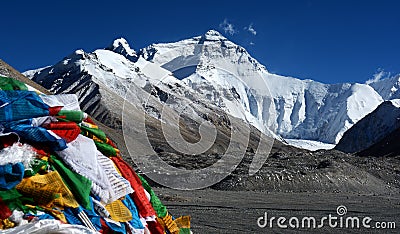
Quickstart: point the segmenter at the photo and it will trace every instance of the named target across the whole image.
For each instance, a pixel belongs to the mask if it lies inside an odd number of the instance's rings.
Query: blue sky
[[[3,20],[0,39],[0,58],[21,71],[53,64],[57,62],[77,49],[88,51],[108,46],[115,38],[124,37],[136,51],[152,43],[163,42],[171,42],[203,34],[210,29],[216,29],[232,41],[245,47],[253,57],[266,66],[270,72],[304,79],[308,78],[327,83],[352,82],[364,82],[369,79],[380,69],[392,74],[400,73],[400,2],[385,0],[378,1],[306,0],[256,1],[249,0],[243,1],[160,1],[156,0],[150,1],[80,1],[76,0],[62,1],[21,1],[2,1],[0,13]]]

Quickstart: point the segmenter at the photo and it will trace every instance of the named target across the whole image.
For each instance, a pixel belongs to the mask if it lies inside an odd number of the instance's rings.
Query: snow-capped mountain
[[[223,110],[229,114],[247,121],[264,133],[272,132],[288,139],[312,140],[336,145],[347,130],[382,103],[383,99],[377,92],[384,92],[367,84],[324,84],[310,80],[304,80],[272,74],[242,47],[233,43],[216,31],[211,30],[203,35],[172,43],[153,44],[137,52],[130,48],[125,39],[117,39],[109,47],[88,53],[78,50],[55,65],[24,73],[30,78],[54,92],[74,92],[78,94],[84,110],[101,115],[103,120],[110,117],[99,111],[98,103],[109,108],[116,108],[115,101],[108,99],[110,92],[116,93],[123,99],[127,87],[137,90],[148,91],[153,88],[160,100],[171,94],[180,95],[194,103],[204,103]],[[176,109],[180,104],[175,104]],[[183,106],[179,108],[185,110]]]
[[[339,84],[329,85],[309,80],[302,80],[269,73],[266,68],[249,55],[245,49],[228,40],[216,31],[210,30],[204,35],[173,43],[154,44],[140,51],[139,55],[147,60],[155,63],[172,72],[177,77],[215,104],[234,116],[247,120],[263,132],[267,129],[271,129],[285,138],[304,139],[320,141],[334,144],[338,142],[345,131],[367,114],[374,110],[382,101],[380,95],[370,86],[363,84]]]
[[[394,75],[396,76],[389,77],[385,79],[381,79],[376,81],[370,82],[369,81],[369,85],[375,89],[382,97],[384,100],[399,99],[400,97],[400,75]]]
[[[338,144],[337,143],[336,149],[346,152],[350,153],[354,153],[359,152],[370,147],[381,140],[385,137],[391,133],[396,129],[400,128],[400,99],[394,99],[392,100],[383,102],[376,110],[369,114],[357,123],[350,129],[346,132]]]

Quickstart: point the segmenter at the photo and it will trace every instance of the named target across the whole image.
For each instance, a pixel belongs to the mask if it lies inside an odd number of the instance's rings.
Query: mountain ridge
[[[381,101],[375,91],[363,84],[356,84],[356,86],[364,86],[370,94],[366,96],[373,96],[378,100],[361,100],[367,101],[366,106],[371,107],[366,109],[365,111],[357,116],[349,116],[347,125],[343,120],[341,123],[343,131],[314,134],[311,132],[306,133],[297,127],[302,124],[309,129],[312,122],[316,122],[317,115],[311,120],[305,120],[304,111],[309,101],[305,97],[308,90],[326,89],[330,89],[331,92],[341,92],[345,91],[340,88],[345,89],[348,84],[337,84],[332,85],[324,84],[310,80],[302,80],[268,73],[268,70],[255,59],[250,56],[245,49],[229,41],[224,37],[218,37],[219,40],[214,40],[203,42],[202,45],[209,43],[214,45],[216,41],[221,47],[217,47],[210,46],[211,49],[205,48],[205,52],[198,56],[198,63],[195,63],[197,72],[200,76],[207,79],[207,68],[217,65],[230,66],[229,61],[241,65],[247,60],[242,58],[245,57],[251,63],[236,75],[246,81],[243,76],[255,77],[259,75],[248,72],[254,67],[257,72],[261,70],[264,74],[260,75],[268,82],[269,90],[274,100],[275,109],[281,109],[275,112],[278,119],[277,126],[274,126],[283,137],[288,138],[298,138],[302,136],[310,140],[318,140],[329,143],[337,143],[344,131],[351,127],[352,123],[357,121],[362,117],[373,110]],[[186,60],[188,57],[185,52],[198,49],[199,38],[207,37],[209,34],[213,35],[215,31],[212,30],[204,35],[172,43],[151,44],[152,55],[148,57],[142,56],[148,60],[160,64],[168,70],[172,71],[175,68],[169,64],[178,57],[184,57]],[[248,120],[261,130],[265,119],[252,119],[248,114]],[[242,105],[244,109],[248,109],[251,114],[261,116],[261,113],[252,113],[250,103],[252,98],[250,94],[249,99]],[[325,96],[323,96],[317,101],[308,105],[317,105],[313,112],[317,112]],[[231,55],[228,62],[224,61],[219,64],[215,60],[226,55]],[[189,76],[187,83],[196,83],[197,76],[192,79]],[[172,58],[167,58],[168,50],[173,50],[179,48],[172,52]],[[246,97],[249,92],[243,91],[239,96]],[[257,101],[256,106],[262,106],[263,101]],[[216,89],[222,93],[230,90],[225,87],[225,91]],[[285,111],[285,106],[293,106],[292,107]],[[242,87],[234,87],[237,92]],[[342,113],[342,118],[346,118],[346,113]],[[238,51],[237,58],[233,54]],[[313,95],[321,96],[312,91]],[[164,54],[157,56],[160,51]],[[296,99],[300,96],[304,100]],[[321,113],[318,115],[326,115],[326,113]],[[349,99],[353,93],[349,93]],[[319,126],[323,125],[320,120]],[[290,86],[284,90],[285,86]],[[282,91],[287,93],[282,95]],[[214,87],[221,84],[215,84]],[[293,91],[297,93],[292,95]],[[304,119],[306,124],[302,123]],[[230,79],[227,83],[232,82]],[[195,47],[189,49],[190,46]],[[144,51],[148,51],[147,47]],[[208,53],[210,49],[212,53]],[[272,110],[268,110],[270,114]],[[351,88],[351,84],[348,88],[347,89]],[[350,105],[357,106],[351,103]],[[229,70],[236,70],[234,68]],[[231,112],[230,114],[236,115]],[[150,54],[145,52],[144,54]]]
[[[100,81],[113,91],[121,94],[121,90],[125,83],[134,83],[143,88],[153,75],[151,69],[156,70],[156,76],[163,78],[162,82],[169,85],[179,84],[185,88],[193,91],[213,105],[221,108],[228,113],[250,123],[264,133],[268,134],[272,132],[285,138],[292,139],[311,140],[333,144],[338,143],[343,134],[357,122],[372,111],[384,100],[371,85],[365,84],[351,83],[337,84],[325,84],[310,80],[304,80],[272,74],[242,47],[230,41],[215,30],[211,30],[202,35],[170,43],[153,44],[138,51],[132,50],[124,38],[116,39],[106,50],[99,49],[89,53],[82,51],[83,55],[76,54],[66,58],[55,66],[41,70],[24,72],[34,80],[40,82],[47,76],[52,77],[51,69],[65,69],[69,66],[66,60],[75,60],[74,64],[82,67],[76,70],[91,71],[95,77],[109,77]],[[49,89],[61,86],[54,80],[46,78]],[[118,55],[111,54],[104,51],[111,51]],[[85,62],[90,65],[84,67]],[[119,85],[114,82],[118,79]],[[115,64],[112,59],[120,64]],[[127,60],[122,59],[119,55]]]

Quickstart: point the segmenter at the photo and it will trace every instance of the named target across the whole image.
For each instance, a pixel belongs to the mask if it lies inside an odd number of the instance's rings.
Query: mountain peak
[[[132,49],[126,39],[121,37],[122,38],[115,39],[111,45],[104,49],[110,50],[114,52],[122,55],[128,59],[133,61],[136,60],[137,56],[136,51]]]
[[[118,48],[125,50],[128,54],[132,55],[136,53],[135,52],[133,49],[131,49],[129,44],[126,39],[121,37],[122,38],[115,39],[112,45],[113,48],[116,49],[120,49]]]
[[[222,40],[227,40],[221,33],[215,30],[212,29],[208,31],[203,35],[204,39],[209,40],[213,40],[217,41]]]
[[[67,60],[80,60],[85,58],[86,54],[84,50],[82,49],[77,49],[77,50],[73,52],[73,53],[66,57]]]

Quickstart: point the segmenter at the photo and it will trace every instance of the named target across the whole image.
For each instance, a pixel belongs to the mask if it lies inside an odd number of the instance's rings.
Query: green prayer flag
[[[115,148],[110,145],[106,143],[95,141],[94,142],[98,150],[104,155],[109,157],[113,156],[117,156],[117,152]]]
[[[14,199],[15,199],[23,196],[14,188],[13,189],[7,190],[0,190],[0,198],[4,201],[6,201]]]
[[[63,162],[53,155],[49,158],[52,165],[62,178],[67,187],[69,188],[80,205],[86,209],[90,210],[92,209],[91,204],[89,199],[92,183],[92,181],[85,177],[71,170],[65,166]]]
[[[180,234],[191,234],[190,229],[191,228],[180,228],[179,233]]]
[[[140,179],[142,183],[143,188],[149,193],[151,197],[150,201],[153,207],[156,212],[158,217],[162,218],[166,216],[167,214],[167,209],[162,203],[146,180],[141,176],[138,174],[137,174]]]
[[[27,86],[22,82],[15,79],[5,77],[1,76],[0,77],[0,89],[3,90],[28,90]]]
[[[83,111],[71,110],[60,110],[57,115],[60,116],[65,116],[65,119],[70,121],[79,123],[82,122],[82,121],[84,117],[84,113]]]
[[[82,125],[81,128],[81,134],[87,137],[92,138],[94,136],[101,140],[101,141],[106,142],[107,140],[106,134],[101,130],[97,128],[92,128]]]
[[[0,190],[0,197],[4,203],[8,206],[10,210],[15,210],[15,209],[23,211],[24,213],[28,213],[30,211],[36,213],[36,210],[28,207],[23,204],[34,204],[34,203],[33,199],[28,197],[23,197],[14,187],[13,189],[7,190]]]

